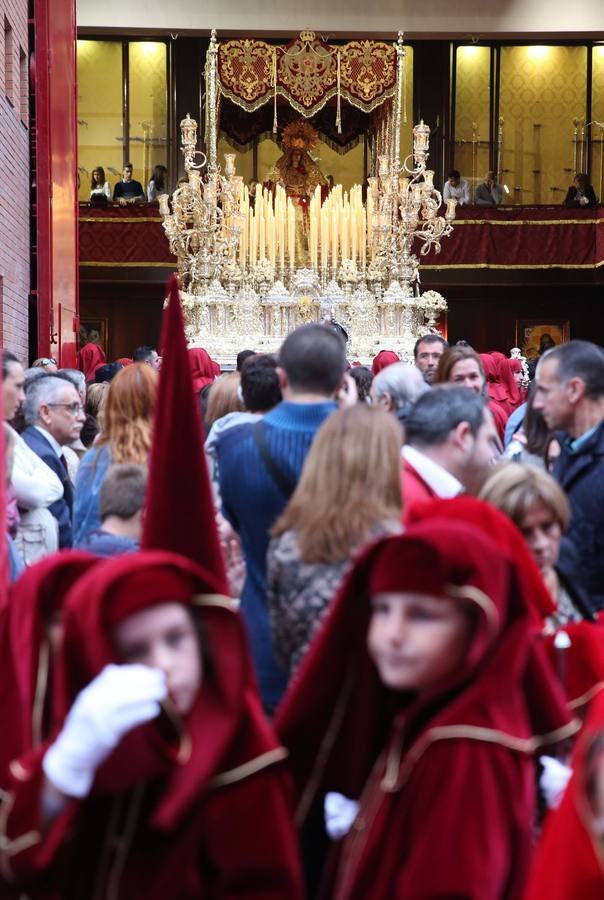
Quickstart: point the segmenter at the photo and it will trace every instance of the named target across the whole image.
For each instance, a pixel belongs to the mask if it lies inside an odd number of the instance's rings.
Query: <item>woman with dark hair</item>
[[[503,440],[507,416],[498,403],[487,394],[486,376],[482,358],[471,346],[456,346],[448,349],[441,355],[433,384],[449,383],[461,387],[466,387],[483,397],[488,397],[488,405],[494,419],[499,436]]]
[[[597,199],[593,188],[589,183],[587,174],[580,173],[575,176],[572,184],[569,188],[563,204],[567,207],[581,208],[586,207],[593,207],[597,206]]]
[[[152,177],[149,182],[147,188],[147,196],[148,202],[152,202],[157,201],[160,195],[169,193],[166,182],[168,171],[166,167],[160,164],[155,166]]]
[[[534,466],[546,469],[546,452],[553,435],[548,428],[540,412],[534,409],[535,384],[533,381],[529,388],[524,417],[521,425],[514,433],[512,439],[509,443],[504,454],[506,458],[514,462],[529,463]]]
[[[111,200],[112,195],[110,186],[106,179],[103,167],[99,166],[91,172],[90,200],[95,201],[101,200],[103,202]]]

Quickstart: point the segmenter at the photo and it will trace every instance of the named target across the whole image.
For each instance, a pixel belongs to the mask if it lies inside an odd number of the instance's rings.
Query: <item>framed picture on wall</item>
[[[108,347],[108,319],[96,317],[80,317],[79,336],[78,342],[79,348],[83,347],[86,343],[94,343],[98,345],[107,353]]]
[[[523,355],[529,359],[536,359],[544,352],[559,344],[570,340],[570,321],[558,319],[533,319],[527,320],[521,319],[516,321],[516,344],[521,350]]]
[[[444,340],[448,340],[448,324],[447,311],[443,312],[440,312],[437,323],[436,322],[435,330]]]

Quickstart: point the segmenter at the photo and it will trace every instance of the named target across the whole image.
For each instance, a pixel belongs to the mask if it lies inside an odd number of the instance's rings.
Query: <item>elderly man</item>
[[[63,496],[48,507],[57,521],[59,532],[59,548],[72,546],[72,522],[73,486],[67,471],[67,462],[63,453],[63,447],[70,444],[79,437],[85,417],[80,397],[75,387],[68,380],[50,375],[35,379],[28,388],[23,408],[25,422],[27,426],[22,436],[25,442],[58,477],[63,487]]]
[[[414,356],[415,364],[420,371],[426,384],[431,385],[435,378],[440,358],[449,345],[447,341],[438,334],[428,334],[418,339],[415,344],[414,349]]]
[[[478,185],[475,192],[475,204],[481,206],[488,206],[495,207],[501,204],[502,200],[502,189],[500,185],[496,183],[495,174],[493,170],[489,170],[485,176],[484,182]]]
[[[467,387],[437,386],[420,397],[405,421],[406,442],[403,448],[403,486],[406,519],[415,504],[434,497],[449,498],[465,491],[476,493],[485,479],[496,454],[497,433],[493,419],[484,399]]]
[[[11,482],[19,512],[12,522],[16,528],[16,546],[26,564],[31,564],[43,556],[56,551],[58,547],[57,524],[48,507],[63,497],[63,487],[60,479],[25,442],[17,432],[11,429],[14,443],[14,459]],[[2,350],[3,392],[3,409],[5,421],[11,422],[20,410],[24,397],[24,370],[16,356],[7,350]],[[43,372],[36,377],[44,377]]]
[[[418,369],[403,362],[399,362],[391,365],[382,370],[373,380],[370,392],[371,399],[373,404],[382,406],[388,411],[395,415],[399,421],[403,422],[418,398],[429,389]]]
[[[604,609],[604,350],[591,342],[576,340],[558,346],[544,353],[536,368],[536,388],[533,408],[540,411],[549,429],[563,432],[559,436],[561,451],[552,472],[567,494],[571,506],[572,516],[567,535],[575,545],[594,609]]]

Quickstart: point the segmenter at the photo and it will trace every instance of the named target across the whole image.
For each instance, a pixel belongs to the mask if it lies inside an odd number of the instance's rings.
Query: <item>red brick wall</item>
[[[29,266],[29,160],[28,107],[28,32],[27,27],[28,7],[27,0],[1,0],[0,5],[0,313],[0,344],[14,351],[27,365],[28,349],[28,297],[30,281]]]

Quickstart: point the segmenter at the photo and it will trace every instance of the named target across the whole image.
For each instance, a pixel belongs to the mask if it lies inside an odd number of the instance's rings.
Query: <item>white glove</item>
[[[160,703],[167,695],[165,674],[157,669],[138,664],[128,665],[108,665],[77,697],[55,742],[50,747],[43,758],[43,770],[52,784],[65,795],[78,798],[87,796],[94,780],[96,770],[131,729],[155,718],[160,713]]]
[[[326,831],[330,837],[337,840],[345,836],[349,831],[353,823],[357,816],[359,808],[359,803],[348,798],[337,792],[328,792],[325,797],[324,804]]]
[[[548,809],[557,809],[572,774],[572,769],[555,759],[546,755],[542,755],[539,759],[543,769],[540,779],[540,786],[545,798]]]

